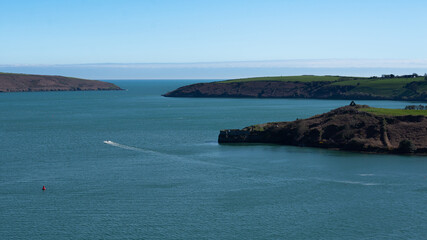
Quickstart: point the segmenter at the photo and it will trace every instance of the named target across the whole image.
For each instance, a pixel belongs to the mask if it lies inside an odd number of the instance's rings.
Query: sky
[[[99,69],[99,64],[123,70],[125,65],[138,63],[141,70],[132,77],[144,76],[144,68],[153,63],[160,67],[171,66],[163,64],[179,64],[209,63],[210,69],[218,63],[238,62],[250,64],[242,67],[255,68],[254,63],[265,62],[274,64],[265,68],[279,68],[273,63],[279,61],[306,62],[303,67],[333,68],[337,61],[347,62],[346,68],[356,66],[396,68],[414,61],[419,61],[408,68],[426,68],[427,50],[427,34],[425,30],[427,1],[419,0],[321,0],[209,0],[72,0],[0,0],[0,71],[17,69],[23,71],[53,67],[52,73],[59,68],[78,69],[87,68]],[[183,68],[191,75],[190,68]],[[316,61],[323,64],[313,66]]]

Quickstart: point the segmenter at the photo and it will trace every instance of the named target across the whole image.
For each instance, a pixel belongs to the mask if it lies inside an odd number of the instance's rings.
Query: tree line
[[[384,74],[380,77],[374,76],[370,77],[370,79],[383,79],[400,78],[416,78],[421,76],[416,73],[414,73],[410,75],[400,75],[388,74]],[[427,80],[427,73],[424,74],[424,79]]]

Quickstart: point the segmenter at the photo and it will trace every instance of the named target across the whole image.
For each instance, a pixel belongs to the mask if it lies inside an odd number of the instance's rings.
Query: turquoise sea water
[[[112,81],[128,91],[10,93],[0,94],[0,239],[424,239],[427,235],[427,157],[362,154],[311,148],[269,145],[217,145],[219,129],[239,128],[258,123],[274,121],[289,121],[314,115],[350,103],[339,100],[273,99],[216,99],[164,98],[159,95],[195,81]],[[409,103],[392,101],[358,101],[357,103],[380,107],[403,107]],[[47,191],[40,190],[45,184]]]

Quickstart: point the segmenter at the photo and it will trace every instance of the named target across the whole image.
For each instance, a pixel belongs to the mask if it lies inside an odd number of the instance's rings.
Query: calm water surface
[[[290,99],[212,99],[164,98],[159,95],[193,81],[112,81],[129,91],[10,93],[0,94],[0,231],[1,239],[426,239],[427,232],[427,157],[362,154],[319,149],[269,145],[217,145],[219,129],[240,128],[253,124],[274,121],[289,121],[318,114],[349,103],[345,101]],[[403,107],[409,103],[393,101],[358,101],[357,103],[380,107]],[[45,184],[47,191],[40,190]]]

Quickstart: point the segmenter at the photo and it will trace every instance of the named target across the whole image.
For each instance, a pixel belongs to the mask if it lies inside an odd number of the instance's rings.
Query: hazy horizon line
[[[118,68],[139,68],[143,69],[172,68],[281,68],[285,67],[306,68],[427,68],[427,59],[288,59],[286,60],[265,60],[243,61],[223,61],[201,62],[180,62],[126,63],[80,63],[58,64],[0,64],[0,67],[94,67],[107,68],[111,67]]]
[[[112,80],[116,79],[131,80],[190,79],[205,80],[229,79],[266,76],[318,75],[337,75],[367,77],[372,76],[380,76],[383,74],[389,74],[402,75],[415,73],[424,75],[427,71],[427,59],[295,59],[293,60],[278,60],[244,61],[204,62],[172,63],[91,63],[69,64],[0,64],[0,72],[49,75],[55,75],[70,76],[89,79],[95,79]]]

